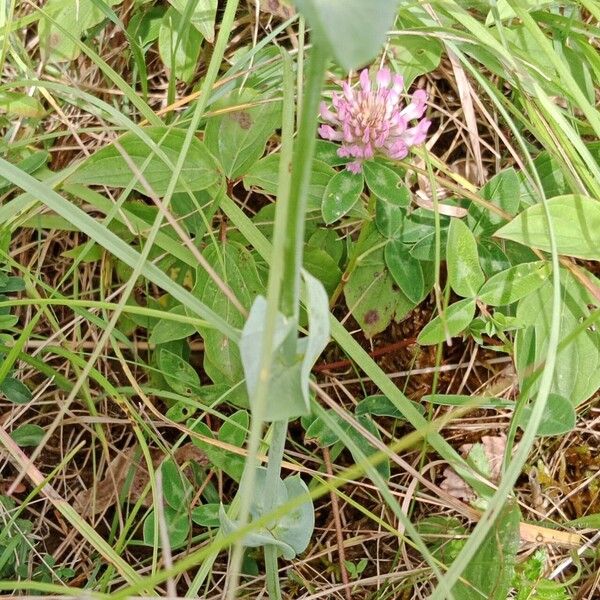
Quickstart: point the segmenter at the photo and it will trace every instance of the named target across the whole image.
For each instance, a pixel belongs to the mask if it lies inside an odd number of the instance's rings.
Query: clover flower
[[[327,140],[342,142],[337,154],[344,158],[354,158],[345,168],[355,173],[361,172],[363,162],[374,157],[377,151],[393,159],[402,159],[407,155],[410,147],[424,142],[430,123],[429,119],[421,118],[426,108],[427,93],[423,90],[416,90],[409,105],[402,107],[401,98],[403,79],[400,75],[392,75],[388,68],[383,68],[378,71],[376,78],[377,87],[373,87],[367,68],[360,73],[360,88],[356,89],[344,82],[343,87],[343,94],[333,94],[331,110],[323,101],[320,108],[321,118],[327,123],[320,126],[318,135]],[[414,126],[409,127],[410,121],[419,120]]]

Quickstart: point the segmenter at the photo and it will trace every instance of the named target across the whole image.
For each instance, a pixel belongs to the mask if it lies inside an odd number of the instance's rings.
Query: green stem
[[[277,491],[280,479],[280,473],[287,434],[287,430],[288,424],[287,420],[273,422],[271,442],[268,455],[268,461],[265,488],[267,494],[267,498],[265,504],[265,513],[269,513],[277,508]],[[277,547],[274,545],[265,545],[264,552],[268,595],[271,600],[281,600],[281,594],[278,573]]]
[[[286,230],[286,239],[284,249],[284,265],[281,308],[284,315],[297,317],[299,311],[300,279],[302,264],[306,209],[316,140],[315,132],[317,127],[319,103],[329,54],[317,45],[312,48],[307,67],[307,78],[298,135],[295,146],[293,166],[290,185],[289,214]]]
[[[265,509],[267,513],[276,508],[277,502],[276,490],[280,477],[281,464],[282,462],[287,434],[288,420],[282,420],[280,421],[274,421],[272,425],[272,436],[268,456],[268,461],[265,488],[268,495],[265,504]]]
[[[264,553],[266,576],[266,582],[268,595],[271,600],[281,600],[282,596],[278,572],[277,546],[273,545],[264,546]]]

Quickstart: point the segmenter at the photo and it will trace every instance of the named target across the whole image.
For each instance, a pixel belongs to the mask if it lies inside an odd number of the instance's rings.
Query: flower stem
[[[277,492],[279,486],[281,465],[283,457],[287,434],[288,420],[274,421],[272,427],[272,431],[271,442],[268,455],[268,461],[265,488],[264,493],[268,495],[265,503],[265,512],[268,513],[276,509],[278,497]],[[277,547],[274,545],[265,545],[264,552],[268,595],[271,600],[281,600],[281,594],[278,573]]]
[[[281,308],[284,315],[297,318],[299,311],[299,296],[303,251],[303,246],[308,190],[311,178],[316,137],[319,103],[329,54],[316,44],[311,51],[307,66],[307,77],[297,140],[295,144],[293,166],[291,177],[289,204],[289,216],[286,229],[286,242],[284,248],[284,269],[281,302]]]

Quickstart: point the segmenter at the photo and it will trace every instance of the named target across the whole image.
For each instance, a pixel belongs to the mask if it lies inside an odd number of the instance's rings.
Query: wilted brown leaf
[[[289,3],[284,0],[255,0],[253,1],[259,5],[259,10],[262,12],[268,13],[284,20],[288,19],[295,14],[294,8]]]
[[[464,444],[459,449],[462,456],[466,457],[475,451],[482,451],[486,464],[480,465],[475,457],[471,456],[484,475],[493,482],[497,482],[500,476],[502,462],[504,453],[506,446],[506,436],[503,434],[498,436],[483,436],[479,444]],[[440,483],[440,488],[455,497],[467,501],[475,500],[476,496],[471,487],[450,467],[443,471],[444,480]]]
[[[116,502],[122,489],[130,476],[131,480],[127,499],[130,503],[136,502],[141,498],[149,480],[149,475],[146,463],[138,446],[136,445],[119,454],[111,461],[106,470],[105,476],[96,486],[80,492],[75,498],[74,507],[82,516],[89,516],[98,514],[104,511]],[[174,453],[175,462],[181,466],[192,460],[202,465],[208,464],[205,454],[193,444],[189,443],[177,449]],[[150,453],[154,470],[168,457],[160,449],[151,449]],[[149,507],[152,503],[152,494],[147,494],[143,497],[142,504]]]

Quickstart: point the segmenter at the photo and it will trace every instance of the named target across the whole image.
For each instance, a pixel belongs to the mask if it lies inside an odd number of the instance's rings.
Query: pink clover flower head
[[[320,107],[320,116],[324,122],[319,129],[319,135],[324,139],[342,143],[337,153],[340,157],[354,159],[345,167],[352,172],[357,173],[362,172],[362,162],[374,157],[376,152],[398,160],[407,156],[410,147],[424,142],[431,121],[422,117],[426,109],[427,93],[422,89],[415,91],[409,104],[404,107],[401,102],[401,94],[403,87],[403,79],[401,75],[392,74],[388,68],[382,68],[377,72],[375,85],[370,79],[368,70],[364,69],[360,74],[358,88],[352,88],[345,82],[342,87],[342,93],[333,93],[331,109],[324,101]],[[416,124],[409,126],[416,119]]]

